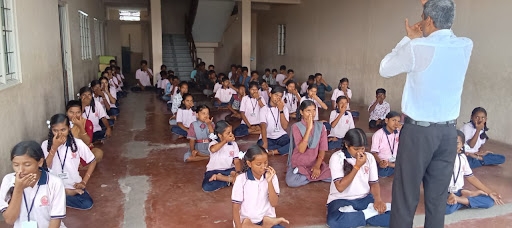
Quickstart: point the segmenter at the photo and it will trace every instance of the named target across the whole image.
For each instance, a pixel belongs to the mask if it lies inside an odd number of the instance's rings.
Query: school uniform
[[[270,98],[269,95],[269,94],[272,90],[273,89],[269,87],[268,93],[267,91],[260,90],[262,89],[259,90],[259,94],[265,102],[265,103],[269,103],[270,100],[268,99]]]
[[[215,93],[220,89],[223,87],[221,83],[217,82],[214,86],[213,89],[213,93]]]
[[[453,172],[448,191],[452,190],[453,193],[458,196],[462,196],[461,192],[464,186],[464,178],[473,176],[472,170],[465,154],[461,154],[459,153],[455,160]],[[473,197],[468,197],[469,204],[468,206],[458,203],[452,205],[446,204],[446,214],[450,214],[462,208],[491,208],[494,204],[494,200],[490,196],[484,195],[481,195]]]
[[[314,118],[314,120],[318,121],[319,119],[319,114],[318,110],[321,106],[319,102],[311,98],[310,99],[307,95],[303,97],[302,97],[300,101],[300,103],[301,103],[306,100],[310,100],[310,101],[314,102],[314,103],[316,107],[316,114]],[[330,122],[323,122],[323,123],[326,128],[326,130],[330,131],[331,129],[331,127]]]
[[[498,154],[490,153],[482,157],[482,160],[467,156],[467,159],[471,168],[474,169],[482,166],[503,164],[505,161],[505,156]],[[463,125],[460,130],[464,133],[466,138],[466,142],[469,142],[476,132],[476,128],[472,122],[470,122]],[[474,147],[465,150],[466,153],[478,153],[482,145],[484,145],[487,139],[478,137],[477,141]],[[479,134],[485,133],[484,130],[481,130]]]
[[[189,128],[191,123],[197,120],[196,114],[197,113],[191,110],[193,109],[183,109],[179,108],[177,112],[176,118],[176,122],[179,123],[181,122],[185,127]],[[181,136],[187,136],[187,131],[183,130],[183,129],[176,125],[171,128],[171,132]]]
[[[227,107],[233,96],[233,94],[236,94],[236,91],[230,88],[221,88],[216,91],[215,98],[219,99],[219,101],[215,100],[214,105],[216,107]],[[220,100],[220,104],[219,102]]]
[[[86,106],[84,109],[84,113],[83,111],[82,116],[93,123],[93,142],[101,140],[105,138],[106,130],[107,129],[102,129],[101,125],[100,124],[102,118],[107,118],[108,116],[104,109],[103,110],[102,104],[94,100],[90,102],[95,102],[95,106],[94,111],[92,110],[91,106]]]
[[[233,131],[234,136],[237,137],[241,137],[249,135],[249,126],[258,125],[260,124],[260,116],[259,118],[260,111],[260,107],[259,102],[258,100],[247,95],[243,97],[241,102],[239,111],[244,113],[249,123],[245,123],[243,119],[240,125],[236,128]],[[266,101],[262,100],[263,104],[266,105]]]
[[[139,69],[136,72],[136,73],[135,77],[140,81],[141,85],[145,87],[145,89],[152,90],[155,88],[152,86],[150,77],[148,73]],[[134,87],[132,87],[132,91],[136,92],[141,90],[138,85]],[[147,70],[153,75],[152,70],[150,69]]]
[[[289,153],[290,139],[285,129],[283,129],[281,121],[281,114],[277,107],[271,107],[270,105],[266,105],[260,109],[260,123],[266,123],[267,148],[269,150],[278,150],[279,154],[283,155]],[[282,112],[288,122],[289,120],[289,115],[288,110],[285,106]],[[263,145],[262,135],[260,133],[260,137],[257,143],[259,146]]]
[[[385,126],[374,133],[372,137],[372,141],[371,150],[372,153],[377,153],[380,159],[393,163],[396,161],[398,148],[399,144],[399,136],[400,134],[398,130],[392,131],[394,132],[389,132]],[[377,165],[378,171],[378,177],[386,177],[390,176],[394,174],[394,168],[390,167],[382,168]]]
[[[343,139],[347,131],[351,129],[355,128],[354,121],[351,113],[347,111],[346,110],[343,114],[339,113],[339,110],[333,110],[330,115],[329,122],[329,123],[333,124],[332,123],[339,115],[343,115],[335,126],[331,128],[330,135],[329,133],[328,138],[337,138],[337,141],[329,141],[328,144],[328,149],[330,150],[337,149],[341,149],[343,146]]]
[[[346,94],[340,89],[338,88],[334,90],[331,97],[331,101],[335,102],[336,103],[337,98],[340,96],[345,96],[349,98],[350,100],[352,97],[352,93],[351,89],[347,88],[347,94]],[[350,110],[350,105],[348,102],[346,110]],[[337,107],[332,107],[335,108]]]
[[[300,92],[301,96],[305,96],[307,94],[307,90],[309,86],[307,83],[308,82],[303,82],[305,83],[302,83]]]
[[[388,102],[384,101],[383,102],[382,104],[377,103],[374,109],[370,114],[369,121],[369,127],[372,128],[380,128],[384,126],[386,122],[382,121],[378,126],[376,122],[378,120],[383,120],[387,117],[386,116],[390,111],[390,106]],[[371,105],[368,108],[368,112],[371,106]],[[372,104],[376,101],[374,101],[371,104]]]
[[[285,91],[283,95],[282,100],[285,104],[285,105],[288,109],[290,114],[297,113],[298,103],[297,97],[293,94]]]
[[[277,74],[276,77],[276,82],[279,86],[284,87],[286,87],[286,85],[283,81],[285,80],[287,76],[283,74]]]
[[[343,192],[339,192],[336,187],[335,182],[340,180],[345,176],[344,171],[344,161],[354,166],[357,160],[348,154],[342,151],[338,151],[331,156],[329,163],[332,177],[332,181],[330,185],[330,191],[327,202],[327,225],[332,228],[359,227],[368,225],[372,226],[389,227],[390,217],[390,210],[382,214],[374,216],[365,220],[365,214],[361,211],[367,209],[369,204],[374,202],[373,196],[370,192],[370,187],[369,183],[378,183],[378,178],[377,165],[375,159],[370,153],[366,152],[367,162],[361,166],[353,180]],[[340,207],[351,206],[357,212],[340,212]]]
[[[230,175],[232,171],[235,171],[234,164],[234,160],[237,156],[240,151],[236,142],[230,142],[226,144],[218,151],[214,153],[210,150],[211,146],[218,144],[218,141],[214,140],[209,143],[208,150],[210,153],[210,157],[209,162],[207,165],[206,170],[202,184],[203,191],[208,192],[212,192],[228,186],[231,184],[224,181],[213,180],[215,181],[208,181],[212,176],[220,173],[221,174],[226,176]]]
[[[195,150],[196,150],[203,155],[205,155],[209,156],[210,152],[209,151],[209,142],[210,144],[209,131],[208,126],[203,122],[202,122],[198,120],[193,122],[192,122],[187,133],[187,139],[191,139],[195,140],[195,144],[194,146]],[[186,162],[188,158],[192,155],[190,150],[188,150],[184,155],[184,161]],[[211,123],[213,127],[214,127],[214,123]]]
[[[80,159],[83,159],[88,165],[96,159],[90,149],[82,140],[75,138],[77,148],[77,152],[72,152],[70,147],[66,146],[65,144],[58,147],[56,154],[53,159],[51,168],[49,167],[51,173],[61,177],[64,184],[65,189],[75,189],[73,184],[82,182],[82,178],[79,173],[78,170],[80,163]],[[88,192],[83,188],[84,192],[82,195],[78,194],[74,196],[66,195],[66,206],[81,210],[87,210],[93,207],[93,201]],[[49,153],[47,150],[48,140],[46,140],[41,144],[45,157],[48,157]]]
[[[171,86],[172,86],[168,79],[163,79],[161,83],[161,89],[163,93],[163,96],[161,98],[166,101],[172,100],[171,99]]]
[[[103,100],[104,98],[97,96],[99,97],[95,97],[94,95],[94,100],[102,105],[99,107],[102,107],[105,113],[107,113],[107,117],[106,118],[108,121],[110,126],[114,126],[115,122],[115,120],[110,118],[110,115],[108,115],[109,111],[108,112],[106,107],[107,107],[103,102]],[[104,95],[106,101],[107,101],[109,109],[111,105],[111,103],[106,92],[102,91],[102,92]],[[105,128],[105,127],[101,121],[100,123],[100,127],[101,125],[102,129]]]
[[[109,87],[109,91],[111,95],[116,101],[115,103],[110,102],[110,99],[108,99],[108,101],[110,105],[110,110],[106,113],[110,116],[118,116],[120,113],[118,106],[117,108],[118,99],[117,92],[115,88],[111,87]],[[106,97],[108,97],[107,95]]]
[[[286,182],[289,187],[297,187],[302,186],[314,181],[318,181],[331,182],[331,176],[329,168],[325,162],[322,162],[320,169],[320,176],[316,179],[312,179],[312,168],[315,164],[320,151],[328,151],[327,132],[324,125],[318,121],[314,121],[314,125],[309,137],[308,146],[304,153],[300,153],[298,150],[298,144],[303,140],[303,136],[306,131],[306,124],[303,120],[292,125],[291,131],[290,150],[293,154],[289,155],[288,168],[286,175]]]
[[[249,168],[245,173],[238,175],[234,183],[231,197],[232,199],[232,203],[240,204],[240,221],[246,219],[250,219],[252,223],[261,225],[264,217],[276,218],[275,208],[270,203],[268,197],[268,182],[263,174],[260,179],[256,179],[253,174],[251,169]],[[280,191],[277,175],[274,175],[271,182],[277,195],[281,194]],[[279,225],[271,227],[273,228],[284,227]]]

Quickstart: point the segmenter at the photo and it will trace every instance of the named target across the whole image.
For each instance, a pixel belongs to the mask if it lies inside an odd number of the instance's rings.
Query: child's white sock
[[[370,203],[367,208],[368,209],[366,209],[362,211],[364,214],[365,220],[369,220],[368,219],[378,215],[378,210],[377,212],[374,208],[374,204],[372,203]]]
[[[391,211],[391,203],[386,203],[386,211]]]
[[[354,212],[358,212],[350,205],[348,206],[340,207],[339,210],[340,212],[345,213]]]

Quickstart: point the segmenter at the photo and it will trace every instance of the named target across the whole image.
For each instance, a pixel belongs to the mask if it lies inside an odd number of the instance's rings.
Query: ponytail
[[[354,128],[347,131],[347,132],[343,140],[344,142],[342,150],[346,155],[350,155],[348,151],[348,147],[356,147],[367,146],[367,140],[366,135],[362,129],[358,128]],[[346,160],[345,158],[343,166],[343,170],[346,177],[353,169],[355,167]]]

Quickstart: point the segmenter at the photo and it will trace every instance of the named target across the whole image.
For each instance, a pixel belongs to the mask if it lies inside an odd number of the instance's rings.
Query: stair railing
[[[189,12],[185,17],[185,34],[187,41],[194,69],[198,66],[200,60],[197,56],[197,51],[195,43],[193,37],[192,33],[192,29],[196,15],[197,11],[198,5],[199,0],[192,0]]]

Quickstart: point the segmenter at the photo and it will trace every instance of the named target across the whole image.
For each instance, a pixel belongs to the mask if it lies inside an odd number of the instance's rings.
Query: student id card
[[[64,172],[56,174],[58,175],[58,178],[59,176],[62,180],[66,180],[69,179],[69,174],[67,172]]]
[[[23,225],[20,227],[25,228],[38,228],[37,223],[36,221],[23,221],[21,225]]]
[[[456,193],[457,191],[457,187],[455,186],[450,186],[449,188],[449,192],[452,193]]]

